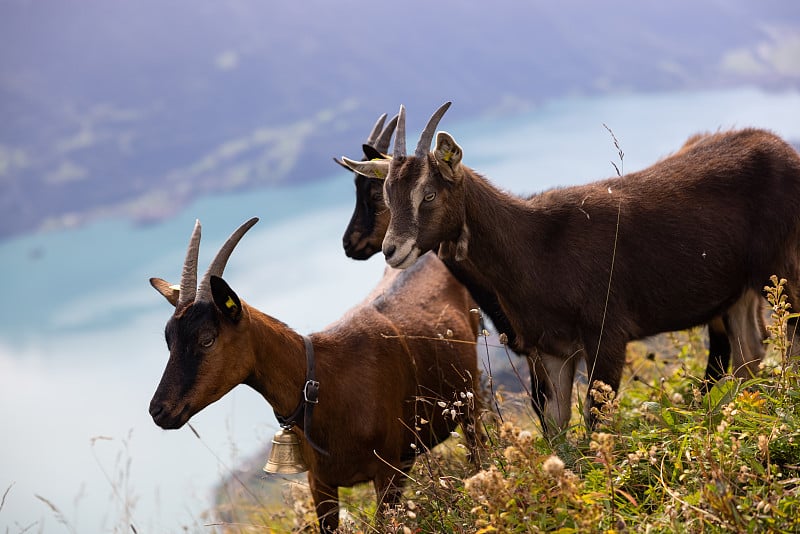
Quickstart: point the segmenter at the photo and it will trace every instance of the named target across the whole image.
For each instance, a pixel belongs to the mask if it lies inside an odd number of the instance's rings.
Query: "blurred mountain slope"
[[[379,112],[395,113],[401,102],[410,108],[409,130],[413,132],[436,106],[448,99],[458,103],[448,114],[450,121],[480,116],[505,116],[526,111],[549,98],[615,92],[674,91],[753,85],[776,90],[800,87],[800,4],[776,0],[753,3],[745,1],[645,3],[631,0],[601,4],[571,0],[555,3],[502,1],[485,3],[411,1],[389,5],[348,0],[333,3],[317,0],[289,3],[245,1],[205,2],[140,0],[67,2],[10,0],[0,4],[0,238],[50,227],[72,226],[98,217],[121,216],[143,223],[164,219],[194,198],[218,192],[299,183],[335,172],[330,156],[357,155],[357,149]]]

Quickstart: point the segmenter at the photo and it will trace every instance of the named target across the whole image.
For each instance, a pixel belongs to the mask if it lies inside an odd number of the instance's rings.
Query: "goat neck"
[[[244,383],[260,393],[279,415],[286,417],[294,411],[302,395],[302,389],[306,380],[307,367],[305,346],[302,336],[281,322],[251,307],[251,328],[250,335],[253,344],[254,364],[251,374]]]

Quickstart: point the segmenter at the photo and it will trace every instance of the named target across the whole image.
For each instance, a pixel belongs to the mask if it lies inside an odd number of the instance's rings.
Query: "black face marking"
[[[375,240],[382,240],[383,236],[376,236],[377,229],[376,220],[377,216],[387,209],[383,197],[383,180],[369,177],[355,173],[356,200],[353,214],[343,236],[343,245],[347,256],[356,259],[367,259],[380,249],[380,243],[374,243]],[[380,152],[369,144],[363,144],[362,148],[364,155],[363,161],[386,159],[386,155]]]
[[[360,216],[358,217],[362,233],[366,234],[371,233],[374,227],[374,218],[376,211],[374,196],[376,185],[380,185],[382,200],[382,185],[379,180],[366,177],[358,174],[356,178],[357,200],[357,206],[361,211],[356,211]]]
[[[377,218],[387,211],[383,198],[383,181],[357,174],[355,178],[356,192],[356,201],[353,214],[343,237],[343,244],[346,254],[350,257],[356,259],[367,259],[380,249],[380,243],[384,236],[375,234],[379,231],[377,223]]]
[[[213,303],[205,302],[192,304],[180,317],[173,317],[168,321],[165,332],[168,347],[170,351],[170,361],[167,366],[175,366],[171,378],[174,382],[179,382],[180,397],[186,395],[194,385],[202,362],[207,351],[213,347],[220,328],[220,321],[218,313]],[[210,342],[210,346],[204,347]]]

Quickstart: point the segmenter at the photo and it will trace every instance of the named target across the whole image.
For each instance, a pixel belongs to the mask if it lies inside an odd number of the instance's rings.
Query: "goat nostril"
[[[389,258],[393,256],[396,250],[396,246],[394,245],[390,245],[386,247],[385,247],[384,251],[383,251],[386,258]]]
[[[159,404],[151,404],[149,408],[149,412],[151,416],[151,417],[156,418],[163,412],[163,406]]]

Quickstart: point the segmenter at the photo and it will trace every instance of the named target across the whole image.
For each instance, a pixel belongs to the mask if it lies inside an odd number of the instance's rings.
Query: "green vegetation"
[[[630,344],[624,385],[618,398],[603,384],[595,384],[591,394],[604,401],[600,427],[588,434],[578,415],[585,387],[576,391],[573,427],[553,441],[542,438],[526,396],[494,391],[498,411],[485,417],[487,444],[480,471],[476,472],[466,460],[464,447],[456,438],[420,457],[409,479],[401,509],[375,511],[373,487],[366,485],[341,491],[342,507],[348,512],[340,532],[384,533],[596,532],[703,533],[726,532],[799,532],[800,528],[800,378],[798,363],[787,356],[785,331],[790,312],[782,292],[783,281],[774,280],[768,292],[772,313],[768,354],[757,376],[743,382],[725,377],[704,397],[699,386],[707,356],[699,329]],[[317,528],[313,507],[304,479],[282,481],[281,497],[264,495],[275,487],[261,478],[254,489],[227,485],[212,528],[220,532],[312,532]]]

